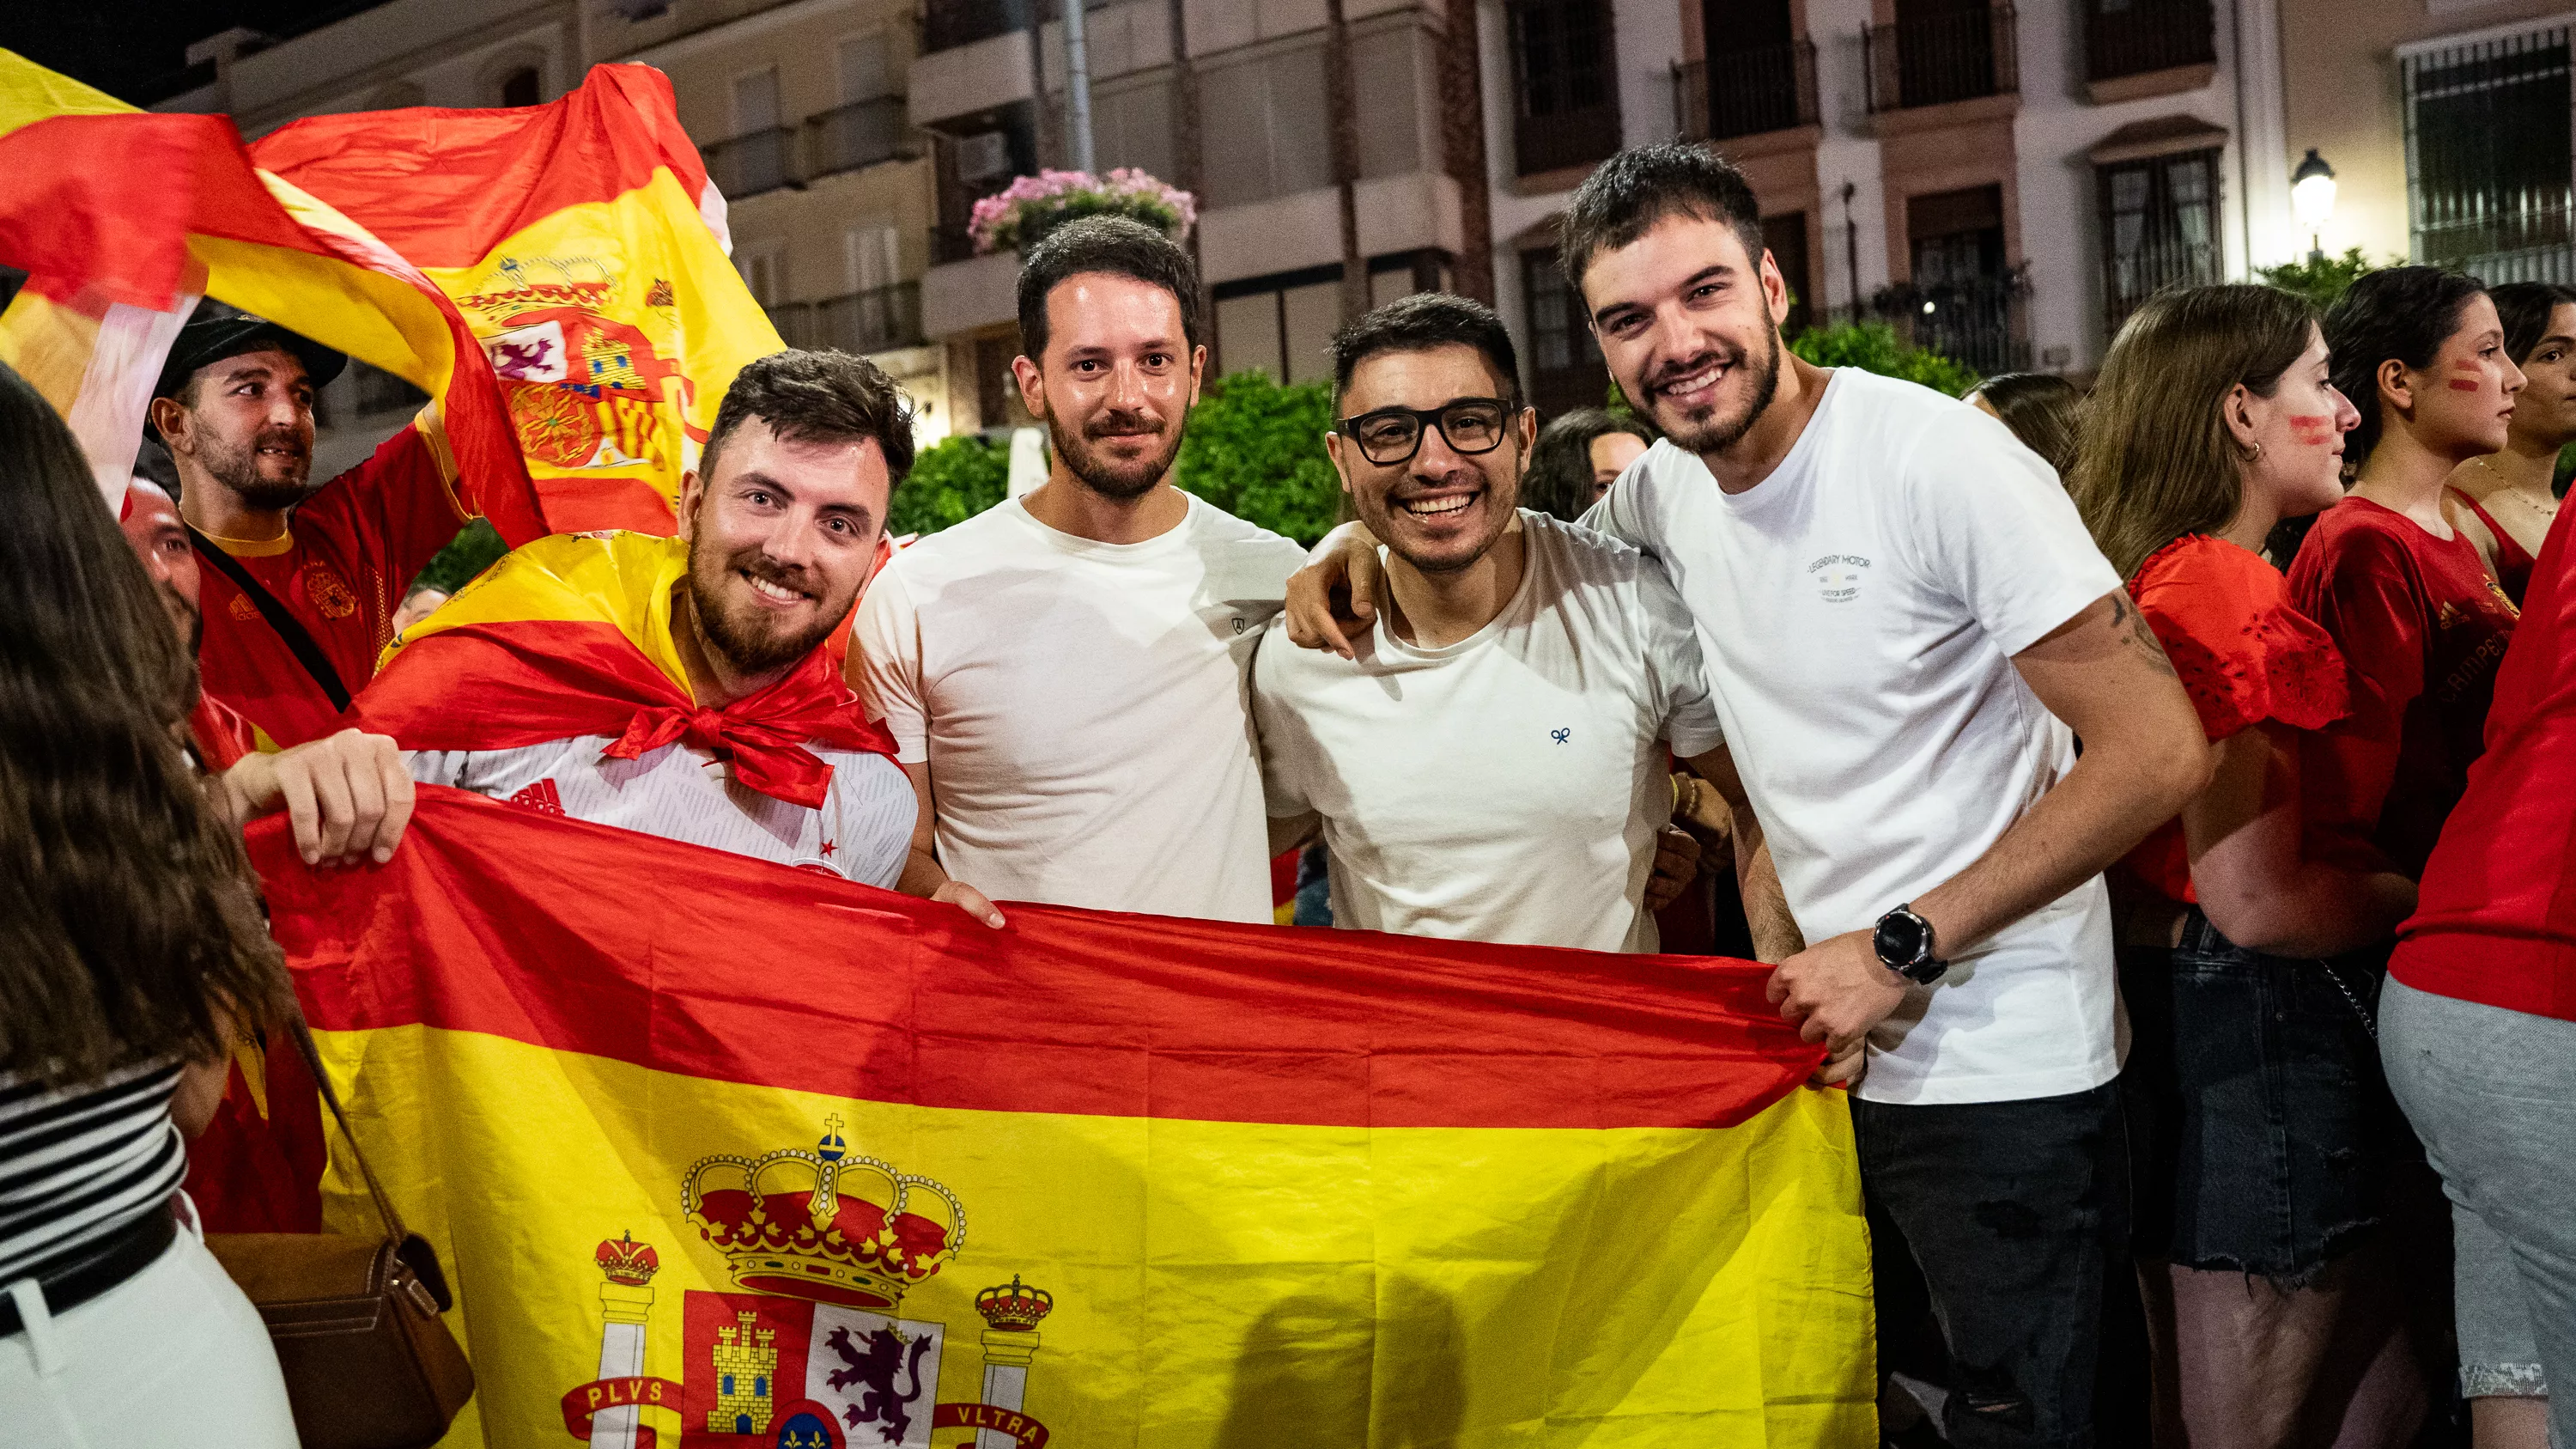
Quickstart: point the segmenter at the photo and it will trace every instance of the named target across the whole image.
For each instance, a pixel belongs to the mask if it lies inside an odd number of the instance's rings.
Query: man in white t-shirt
[[[1246,693],[1253,651],[1302,555],[1296,545],[1175,488],[1168,478],[1202,369],[1197,278],[1186,254],[1152,229],[1117,217],[1067,223],[1030,250],[1019,284],[1020,327],[1028,353],[1013,362],[1024,402],[1049,425],[1052,472],[1040,488],[902,550],[873,583],[858,615],[852,677],[892,734],[919,801],[918,823],[902,890],[957,903],[998,926],[992,898],[1245,922],[1272,921],[1269,833]]]
[[[1647,900],[1659,829],[1671,813],[1666,744],[1685,757],[1705,756],[1723,742],[1687,611],[1660,568],[1633,548],[1516,505],[1536,415],[1521,403],[1513,342],[1493,310],[1461,297],[1423,292],[1373,311],[1334,338],[1339,426],[1325,441],[1357,514],[1385,545],[1390,604],[1351,660],[1277,641],[1258,652],[1253,696],[1273,817],[1318,821],[1330,853],[1335,925],[1457,939],[1649,952],[1659,944]]]
[[[1725,733],[1808,947],[1779,965],[1771,991],[1812,1040],[1869,1043],[1852,1111],[1865,1192],[1901,1233],[1924,1271],[1958,1371],[1943,1427],[1961,1448],[2091,1444],[2102,1282],[2125,1259],[2126,1163],[2114,1083],[2119,1067],[2111,924],[2101,872],[2206,783],[2208,751],[2187,697],[2047,466],[1986,415],[1916,386],[1787,356],[1777,331],[1790,303],[1743,176],[1703,147],[1632,148],[1599,166],[1568,205],[1560,249],[1616,383],[1666,433],[1586,520],[1662,561],[1695,617]],[[1323,586],[1365,555],[1337,541],[1325,563],[1297,581],[1297,629],[1337,642]],[[1376,582],[1352,568],[1354,599],[1372,597]]]

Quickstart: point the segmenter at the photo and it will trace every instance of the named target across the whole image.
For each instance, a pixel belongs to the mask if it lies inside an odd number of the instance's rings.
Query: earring
[[[2263,456],[2264,450],[2262,444],[2258,441],[2252,445],[2252,453],[2248,461],[2259,462]]]

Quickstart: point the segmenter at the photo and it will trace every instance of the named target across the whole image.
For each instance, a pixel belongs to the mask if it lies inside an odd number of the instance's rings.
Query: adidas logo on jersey
[[[558,816],[566,814],[556,784],[552,778],[545,778],[532,784],[507,797],[507,802]]]

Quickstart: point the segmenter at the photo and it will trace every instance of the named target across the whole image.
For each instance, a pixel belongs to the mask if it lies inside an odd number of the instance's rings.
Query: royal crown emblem
[[[646,1285],[659,1268],[658,1255],[651,1246],[635,1242],[629,1231],[619,1239],[602,1241],[597,1248],[594,1260],[610,1282],[627,1286]]]
[[[683,1205],[687,1218],[728,1261],[735,1284],[747,1290],[860,1308],[892,1310],[907,1290],[937,1273],[965,1242],[965,1216],[956,1196],[934,1179],[900,1172],[882,1160],[849,1155],[834,1115],[815,1149],[782,1149],[754,1159],[723,1154],[700,1159],[683,1178]]]
[[[1008,1332],[1031,1332],[1053,1309],[1052,1295],[1044,1290],[1023,1285],[1016,1273],[1009,1284],[987,1288],[977,1295],[974,1306],[992,1330]]]

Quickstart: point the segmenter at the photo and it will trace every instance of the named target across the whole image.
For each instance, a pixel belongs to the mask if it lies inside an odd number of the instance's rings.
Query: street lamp
[[[2300,223],[2312,231],[2312,248],[2309,260],[2312,265],[2322,263],[2321,230],[2333,212],[2337,189],[2334,170],[2321,157],[2317,149],[2311,147],[2292,175],[2292,201],[2294,212]]]

